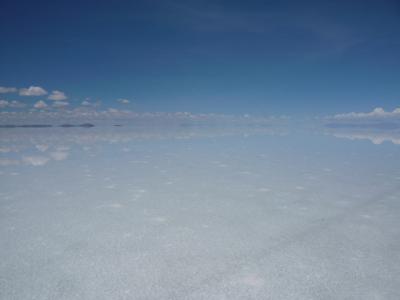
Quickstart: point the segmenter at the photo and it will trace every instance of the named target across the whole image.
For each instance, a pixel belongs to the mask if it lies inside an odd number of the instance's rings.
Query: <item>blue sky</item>
[[[376,107],[382,107],[391,112],[400,104],[400,2],[386,0],[360,1],[176,1],[37,1],[3,0],[0,4],[0,86],[22,88],[38,86],[46,90],[48,95],[26,97],[11,93],[0,94],[0,98],[6,101],[19,100],[29,107],[41,100],[47,103],[55,100],[46,99],[53,90],[64,92],[70,107],[78,107],[87,97],[90,104],[101,100],[101,106],[131,109],[138,111],[190,111],[194,113],[263,114],[302,116],[325,115],[355,111],[370,111]],[[116,99],[128,99],[130,103],[122,103]]]

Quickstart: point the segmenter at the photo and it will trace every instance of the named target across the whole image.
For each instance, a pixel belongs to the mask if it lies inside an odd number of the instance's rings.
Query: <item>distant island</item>
[[[68,127],[66,128],[71,127],[83,127],[87,128],[94,127],[94,125],[90,123],[86,123],[78,125],[70,124],[63,124],[58,127],[65,127],[63,128]]]

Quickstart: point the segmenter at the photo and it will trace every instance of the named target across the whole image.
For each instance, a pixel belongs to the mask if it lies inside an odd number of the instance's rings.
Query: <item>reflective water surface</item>
[[[0,134],[0,299],[400,299],[400,157],[399,134],[391,132],[359,132],[355,130],[335,129],[312,133],[296,133],[287,129],[255,128],[144,128],[103,126],[91,128],[2,128]]]

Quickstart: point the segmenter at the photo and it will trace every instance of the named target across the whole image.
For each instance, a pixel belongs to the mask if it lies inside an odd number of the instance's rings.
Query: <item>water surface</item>
[[[400,150],[397,138],[355,133],[351,131],[304,133],[268,128],[162,128],[103,127],[89,128],[0,128],[0,299],[400,299]]]

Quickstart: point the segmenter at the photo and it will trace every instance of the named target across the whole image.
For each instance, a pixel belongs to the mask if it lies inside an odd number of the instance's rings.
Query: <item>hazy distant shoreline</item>
[[[10,124],[0,125],[0,128],[40,128],[59,127],[68,128],[73,127],[77,127],[90,128],[96,126],[90,123],[85,123],[83,124],[64,124],[60,125],[42,124],[22,124],[24,125]],[[120,125],[115,125],[118,126]]]

